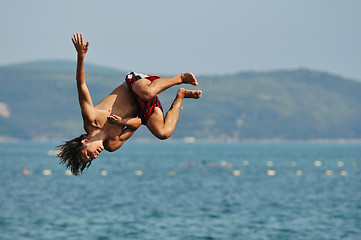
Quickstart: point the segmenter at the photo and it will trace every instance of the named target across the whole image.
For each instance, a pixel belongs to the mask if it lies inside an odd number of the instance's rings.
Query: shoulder
[[[96,121],[91,121],[87,119],[83,119],[83,127],[84,129],[88,134],[99,129],[99,127],[97,125]]]

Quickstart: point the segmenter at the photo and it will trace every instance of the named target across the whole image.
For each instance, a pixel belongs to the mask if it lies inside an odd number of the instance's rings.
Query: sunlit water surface
[[[349,239],[361,239],[361,144],[259,144],[188,144],[159,142],[155,143],[127,143],[122,149],[112,153],[103,153],[81,177],[68,176],[55,157],[48,153],[58,143],[0,143],[0,239],[184,239]]]

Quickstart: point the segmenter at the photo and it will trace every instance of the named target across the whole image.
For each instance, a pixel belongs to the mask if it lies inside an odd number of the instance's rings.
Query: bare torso
[[[123,118],[130,117],[135,117],[137,112],[137,105],[134,99],[127,88],[124,84],[123,84],[119,86],[111,93],[96,105],[95,108],[96,110],[101,112],[103,111],[107,112],[107,115],[102,117],[101,118],[105,120],[107,116],[111,115],[117,115]]]
[[[113,124],[107,120],[107,117],[111,115],[116,115],[122,118],[136,117],[138,108],[136,103],[125,84],[122,84],[102,100],[94,107],[95,111],[95,120],[92,122],[88,122],[84,121],[84,128],[87,133],[92,136],[100,133],[106,135],[107,139],[111,139],[121,134],[124,126]]]

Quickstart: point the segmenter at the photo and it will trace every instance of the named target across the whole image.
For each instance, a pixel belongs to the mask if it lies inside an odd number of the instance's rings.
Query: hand
[[[84,42],[82,33],[75,33],[77,34],[73,34],[72,42],[73,42],[75,48],[78,53],[78,56],[84,57],[88,50],[89,44],[89,42],[88,41],[85,45]]]
[[[110,115],[112,116],[108,116],[107,118],[111,123],[118,124],[122,124],[122,118],[116,115]]]

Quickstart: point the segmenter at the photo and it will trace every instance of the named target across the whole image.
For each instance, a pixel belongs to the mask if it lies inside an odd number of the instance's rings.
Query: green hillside
[[[228,140],[259,139],[272,139],[361,138],[361,83],[325,73],[306,70],[296,70],[294,71],[254,72],[246,72],[233,75],[221,76],[197,76],[199,83],[199,89],[203,90],[203,97],[199,100],[185,99],[178,126],[172,138],[182,138],[188,136],[193,136],[199,139]],[[63,61],[43,61],[0,67],[0,136],[24,139],[50,139],[54,140],[67,139],[83,133],[79,106],[77,100],[75,81],[75,62]],[[90,65],[86,65],[86,78],[94,103],[98,102],[124,80],[126,72]],[[170,106],[177,88],[159,94],[165,110]],[[143,126],[133,138],[152,137]],[[193,89],[194,87],[184,86]]]

